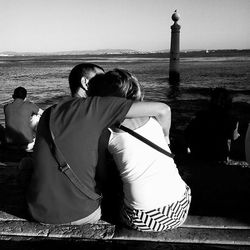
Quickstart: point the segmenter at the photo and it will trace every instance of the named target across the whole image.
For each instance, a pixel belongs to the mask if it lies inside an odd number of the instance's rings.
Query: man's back
[[[33,114],[37,114],[39,110],[38,106],[30,102],[22,100],[21,98],[16,98],[12,103],[8,104],[4,107],[5,119],[6,134],[6,138],[7,142],[17,144],[27,144],[32,142],[34,137],[34,133],[32,128],[31,127],[30,123],[31,117]]]
[[[65,159],[77,176],[86,187],[93,192],[96,192],[95,173],[98,157],[98,142],[103,129],[123,120],[130,107],[132,102],[119,98],[105,98],[95,97],[86,99],[80,98],[66,98],[59,103],[52,109],[50,115],[48,108],[43,114],[38,125],[37,136],[33,154],[34,167],[27,197],[28,204],[31,214],[35,220],[45,223],[58,224],[67,223],[87,217],[98,208],[100,201],[91,199],[77,189],[58,168],[58,164],[53,155],[53,150],[51,150],[51,139],[50,128],[54,135],[57,146],[62,153]]]

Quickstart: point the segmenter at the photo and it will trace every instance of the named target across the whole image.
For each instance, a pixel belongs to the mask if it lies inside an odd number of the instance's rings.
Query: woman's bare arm
[[[169,135],[170,128],[171,124],[171,111],[170,107],[166,104],[159,102],[134,102],[128,112],[126,116],[126,118],[144,117],[147,116],[155,117],[155,118],[159,123],[162,127],[165,137],[168,137]]]

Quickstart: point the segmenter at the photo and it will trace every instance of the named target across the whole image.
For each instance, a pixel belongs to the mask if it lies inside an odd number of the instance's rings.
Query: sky
[[[181,25],[180,36],[180,50],[213,49],[250,49],[250,0],[0,0],[0,52],[8,51],[25,52],[53,52],[79,50],[118,49],[128,49],[144,51],[166,50],[170,48],[171,32],[170,27],[173,23],[171,17],[176,8],[180,16],[179,24]]]

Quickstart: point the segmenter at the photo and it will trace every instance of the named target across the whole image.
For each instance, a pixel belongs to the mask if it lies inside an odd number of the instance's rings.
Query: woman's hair
[[[228,111],[231,109],[232,105],[232,97],[230,93],[225,88],[219,87],[212,90],[210,101],[210,105],[211,109],[215,110],[216,111]]]
[[[97,75],[89,81],[89,86],[88,93],[87,91],[88,96],[108,96],[125,97],[123,98],[139,101],[141,101],[143,98],[142,88],[139,82],[136,77],[135,77],[127,71],[125,70],[116,68],[116,69],[109,71],[106,73],[101,75]]]

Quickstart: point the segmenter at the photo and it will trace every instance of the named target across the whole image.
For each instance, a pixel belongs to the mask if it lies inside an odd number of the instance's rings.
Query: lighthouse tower
[[[178,84],[180,81],[180,71],[179,67],[180,41],[180,30],[181,26],[177,23],[180,17],[176,9],[173,15],[172,14],[172,19],[174,22],[174,23],[171,27],[171,38],[170,55],[169,74],[169,80],[170,84]]]

